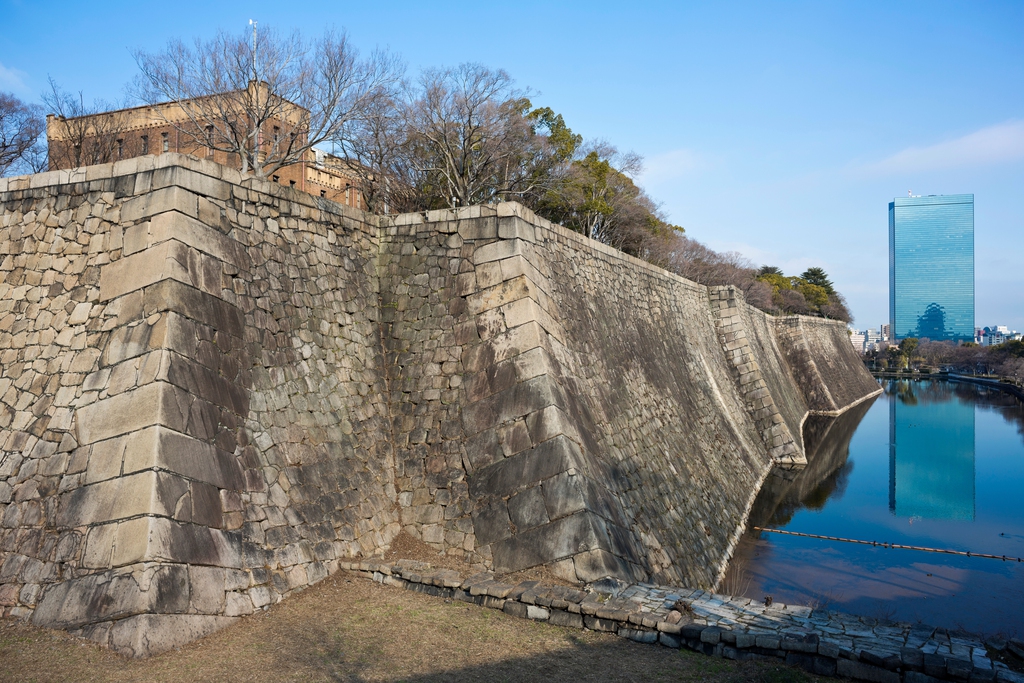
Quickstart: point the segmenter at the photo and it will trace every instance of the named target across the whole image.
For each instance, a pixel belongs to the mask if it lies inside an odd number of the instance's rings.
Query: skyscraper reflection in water
[[[889,506],[892,513],[900,517],[945,520],[960,520],[973,521],[975,516],[975,414],[973,405],[960,401],[945,383],[918,382],[901,382],[895,395],[890,395],[890,447]]]

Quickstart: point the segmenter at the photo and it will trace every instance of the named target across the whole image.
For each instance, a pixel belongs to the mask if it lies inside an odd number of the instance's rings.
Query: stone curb
[[[435,568],[426,563],[402,559],[393,564],[368,560],[339,562],[339,568],[390,586],[501,610],[509,615],[558,625],[613,633],[637,642],[689,649],[712,656],[741,661],[758,660],[783,662],[817,675],[885,683],[927,683],[940,680],[978,682],[1024,683],[1024,676],[989,658],[985,643],[975,636],[919,624],[879,620],[843,613],[775,603],[767,607],[751,600],[696,590],[646,584],[629,584],[613,579],[601,579],[585,590],[530,581],[510,584],[496,580],[490,571],[465,577],[453,570]]]

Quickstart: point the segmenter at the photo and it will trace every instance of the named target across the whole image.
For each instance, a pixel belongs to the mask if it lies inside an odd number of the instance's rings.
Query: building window
[[[116,140],[117,144],[117,155],[118,159],[122,159],[124,154],[124,140],[120,138]]]
[[[141,135],[142,150],[142,154],[149,154],[149,135]]]
[[[294,180],[290,180],[289,183],[291,187],[294,187],[296,183],[296,181]]]
[[[166,132],[161,133],[162,143],[162,152],[169,152],[169,134]]]
[[[280,180],[280,179],[279,175],[273,175],[272,177],[274,182],[279,182]]]
[[[214,150],[213,146],[214,142],[214,126],[208,125],[206,128],[206,135],[207,149],[206,156],[211,159],[214,155]]]
[[[325,198],[326,196],[326,190],[320,190],[320,196]]]

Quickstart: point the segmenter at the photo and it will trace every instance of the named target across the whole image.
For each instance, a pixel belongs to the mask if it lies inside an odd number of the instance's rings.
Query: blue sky
[[[823,266],[849,301],[859,327],[875,326],[887,320],[887,203],[896,195],[975,193],[977,325],[1005,324],[1024,331],[1024,17],[1024,2],[619,3],[450,3],[112,2],[68,3],[0,1],[0,88],[36,100],[50,75],[69,90],[83,90],[87,98],[118,99],[136,71],[130,48],[158,49],[171,37],[206,37],[221,28],[242,32],[253,17],[263,25],[315,35],[327,25],[345,29],[363,51],[385,46],[402,55],[411,69],[471,61],[502,68],[539,94],[534,101],[559,111],[575,131],[643,154],[648,164],[642,183],[676,223],[715,249],[738,251],[757,264],[773,264],[795,274],[812,265]]]

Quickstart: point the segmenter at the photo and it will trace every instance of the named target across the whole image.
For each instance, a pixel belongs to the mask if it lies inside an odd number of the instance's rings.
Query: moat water
[[[773,472],[757,498],[747,529],[718,592],[845,611],[876,618],[925,623],[979,633],[1024,636],[1024,563],[1015,560],[1024,557],[1024,405],[1011,395],[973,385],[934,381],[886,381],[882,384],[885,393],[835,419],[809,418],[804,430],[809,463],[802,472]],[[894,549],[755,531],[754,526],[809,534],[1007,556],[1007,561],[901,549]]]

